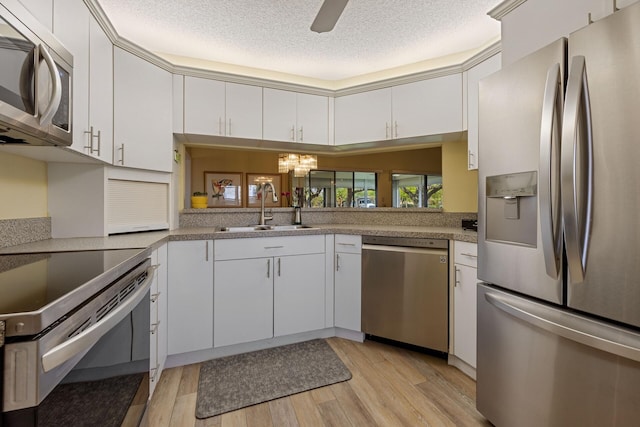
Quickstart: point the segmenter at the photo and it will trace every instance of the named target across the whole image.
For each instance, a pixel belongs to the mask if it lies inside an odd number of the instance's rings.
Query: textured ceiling
[[[350,0],[332,32],[319,34],[309,29],[323,0],[95,0],[100,4],[119,35],[155,53],[197,58],[214,62],[261,69],[331,81],[344,79],[480,48],[499,37],[500,24],[485,14],[501,0]]]

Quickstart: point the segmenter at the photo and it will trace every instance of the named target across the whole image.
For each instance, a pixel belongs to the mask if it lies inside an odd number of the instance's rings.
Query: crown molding
[[[260,77],[249,76],[175,64],[145,49],[133,42],[119,35],[101,6],[94,0],[83,0],[107,36],[115,46],[124,50],[160,67],[174,74],[218,80],[222,81],[263,87],[331,97],[338,97],[420,81],[460,73],[493,56],[501,51],[501,44],[498,40],[470,58],[460,63],[417,72],[404,75],[391,77],[337,89],[326,88]],[[527,0],[507,0],[492,10],[489,14],[506,4],[517,4],[508,10],[505,14]]]
[[[462,64],[462,70],[466,71],[472,68],[488,59],[501,52],[502,48],[500,39],[483,50],[467,60]]]
[[[503,17],[518,7],[522,4],[526,2],[526,0],[506,0],[501,3],[489,11],[487,14],[491,17],[499,21],[501,21]]]

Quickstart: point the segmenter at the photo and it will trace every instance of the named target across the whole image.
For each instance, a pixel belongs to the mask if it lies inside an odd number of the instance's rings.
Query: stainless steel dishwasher
[[[448,240],[415,238],[396,238],[373,236],[363,236],[362,255],[362,327],[365,334],[397,341],[443,352],[448,351]]]

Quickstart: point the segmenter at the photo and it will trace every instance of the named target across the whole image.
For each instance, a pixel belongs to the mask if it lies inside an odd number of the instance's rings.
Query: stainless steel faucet
[[[267,220],[273,220],[273,215],[265,216],[265,200],[267,191],[267,187],[270,187],[272,195],[272,199],[274,203],[278,201],[278,199],[275,188],[271,182],[267,182],[260,185],[258,190],[261,194],[261,201],[260,220],[259,225],[265,225]]]

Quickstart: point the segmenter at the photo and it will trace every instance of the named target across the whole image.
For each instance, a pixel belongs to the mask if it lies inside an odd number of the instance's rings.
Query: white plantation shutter
[[[113,179],[109,179],[107,193],[107,222],[109,234],[138,231],[169,229],[169,187],[168,183],[145,182]]]

